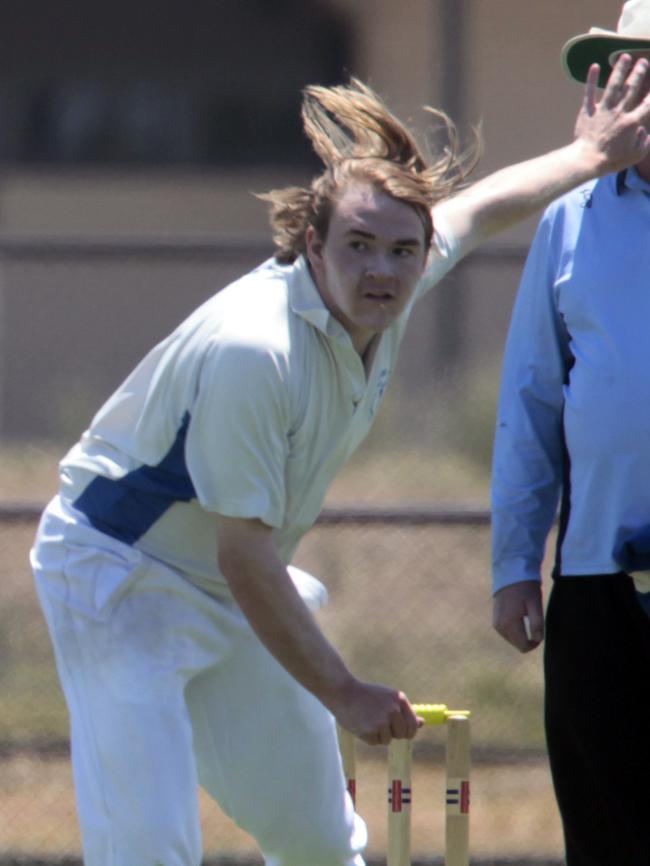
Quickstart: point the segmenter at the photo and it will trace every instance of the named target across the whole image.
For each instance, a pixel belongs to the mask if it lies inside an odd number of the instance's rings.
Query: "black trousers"
[[[545,724],[553,781],[564,828],[567,866],[650,866],[650,619],[642,608],[629,576],[619,575],[556,578],[552,589],[547,610],[544,666],[546,685]]]

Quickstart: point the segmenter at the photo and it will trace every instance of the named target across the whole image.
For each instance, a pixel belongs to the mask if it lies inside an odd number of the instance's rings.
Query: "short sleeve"
[[[226,341],[211,345],[200,372],[198,388],[192,409],[186,444],[186,462],[199,502],[206,510],[232,517],[257,518],[276,529],[282,525],[285,511],[285,469],[288,452],[289,406],[284,359],[266,347]]]
[[[416,294],[419,298],[443,279],[445,275],[456,265],[460,258],[461,245],[459,240],[453,233],[451,228],[441,215],[434,214],[434,236],[432,245],[423,274],[418,284]]]

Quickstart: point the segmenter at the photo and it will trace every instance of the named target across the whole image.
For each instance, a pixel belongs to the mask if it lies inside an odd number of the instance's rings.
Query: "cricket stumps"
[[[469,710],[449,710],[444,704],[414,704],[414,710],[426,725],[447,725],[445,816],[445,866],[469,866],[469,856],[470,755],[471,751]],[[412,792],[411,779],[412,757],[412,740],[393,739],[388,747],[388,839],[387,866],[410,866],[410,837]],[[356,805],[357,789],[355,751],[355,739],[349,732],[339,729],[340,748],[348,790]]]

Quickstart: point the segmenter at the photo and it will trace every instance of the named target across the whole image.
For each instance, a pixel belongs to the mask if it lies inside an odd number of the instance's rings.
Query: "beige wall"
[[[482,120],[486,149],[481,171],[488,172],[500,166],[562,145],[570,140],[582,93],[581,85],[569,79],[561,68],[560,49],[571,36],[589,31],[590,26],[615,27],[620,4],[608,0],[469,0],[472,11],[471,47],[468,53],[468,90],[469,116],[476,121]],[[524,240],[531,236],[531,224],[510,234],[513,239]]]
[[[352,22],[357,34],[357,66],[354,73],[367,80],[386,97],[397,114],[407,117],[416,115],[421,105],[436,101],[436,67],[440,62],[438,43],[441,35],[437,24],[442,4],[437,0],[342,0],[331,0],[332,4],[342,10]]]

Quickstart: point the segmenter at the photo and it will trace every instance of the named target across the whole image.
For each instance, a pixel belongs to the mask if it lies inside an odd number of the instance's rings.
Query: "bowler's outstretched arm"
[[[621,55],[615,66],[600,100],[595,99],[599,68],[596,63],[590,68],[582,104],[576,120],[575,139],[571,144],[537,157],[499,170],[437,205],[433,210],[434,224],[437,213],[443,217],[461,243],[461,257],[486,240],[543,209],[553,200],[586,180],[621,170],[642,160],[650,150],[650,94],[643,96],[650,65],[646,59],[640,59],[633,65],[629,55]]]

